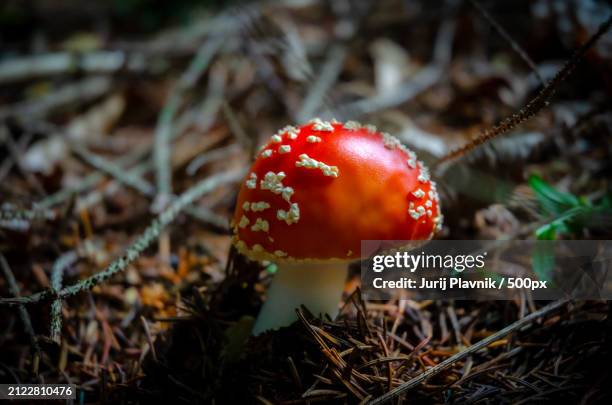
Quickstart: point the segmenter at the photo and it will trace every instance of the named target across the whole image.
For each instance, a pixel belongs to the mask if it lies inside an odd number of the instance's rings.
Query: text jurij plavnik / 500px
[[[362,256],[369,257],[361,265],[363,295],[370,299],[383,299],[407,293],[414,299],[513,299],[517,293],[529,292],[536,299],[553,299],[566,296],[585,299],[594,299],[611,296],[606,282],[610,277],[606,270],[612,246],[608,241],[503,241],[433,240],[408,248],[403,248],[405,241],[362,241]],[[594,251],[600,252],[598,257],[589,254]]]

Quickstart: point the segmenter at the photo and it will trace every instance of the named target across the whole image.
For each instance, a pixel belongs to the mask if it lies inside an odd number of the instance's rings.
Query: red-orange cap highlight
[[[363,126],[353,121],[343,123],[314,120],[301,127],[286,127],[273,136],[260,152],[240,190],[233,222],[234,244],[240,252],[255,260],[322,262],[334,260],[348,261],[360,258],[361,240],[429,240],[441,226],[442,220],[436,187],[424,165],[418,161],[415,154],[390,135],[379,131],[373,126]]]

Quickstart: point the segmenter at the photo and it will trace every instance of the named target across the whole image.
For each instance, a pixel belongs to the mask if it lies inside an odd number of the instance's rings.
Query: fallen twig
[[[95,168],[110,175],[119,182],[134,189],[147,197],[154,196],[154,189],[152,185],[140,175],[150,168],[152,164],[145,164],[139,165],[131,170],[126,171],[113,162],[99,156],[92,154],[85,149],[75,145],[73,149],[81,158]],[[206,208],[200,207],[192,206],[186,208],[185,212],[199,220],[224,230],[227,230],[227,220],[223,217]],[[211,160],[215,160],[222,156],[216,153]]]
[[[51,288],[56,294],[60,292],[62,287],[62,280],[65,269],[73,264],[77,260],[78,256],[74,251],[70,251],[63,254],[57,259],[53,265],[51,276]],[[58,298],[53,301],[51,308],[50,338],[54,341],[59,344],[61,337],[62,315],[62,298]]]
[[[526,52],[522,48],[510,35],[488,12],[477,0],[469,0],[470,2],[482,16],[498,33],[511,47],[519,56],[532,70],[534,74],[543,87],[546,83],[540,74],[536,65]]]
[[[44,209],[20,209],[9,207],[3,206],[0,210],[0,221],[11,221],[15,220],[30,221],[36,219],[44,219],[51,220],[55,218],[55,214],[52,211]]]
[[[113,175],[110,171],[104,170],[97,170],[85,177],[78,185],[63,189],[42,199],[33,205],[35,210],[48,209],[69,199],[73,196],[92,188],[99,184],[105,178],[104,174]],[[130,166],[138,162],[147,156],[152,150],[152,146],[148,146],[108,163],[115,166],[120,167],[125,171]],[[184,115],[183,119],[178,119],[176,127],[171,134],[171,140],[176,139],[195,118],[195,115],[190,112]],[[139,176],[153,168],[153,164],[152,159],[141,163],[129,170],[125,175],[134,176]],[[108,167],[100,166],[100,169],[108,169]],[[210,160],[216,159],[216,156],[211,156]]]
[[[182,103],[185,91],[195,85],[223,44],[223,37],[212,37],[200,48],[192,60],[188,68],[180,77],[177,84],[172,91],[158,118],[154,136],[153,158],[155,165],[155,174],[157,194],[153,204],[153,211],[163,210],[169,202],[172,194],[171,141],[173,130],[173,123]],[[159,250],[161,259],[164,265],[169,265],[170,247],[170,242],[167,234],[162,231],[159,235]]]
[[[154,188],[150,183],[141,178],[138,174],[133,171],[125,171],[120,165],[92,153],[80,145],[72,145],[71,147],[74,152],[84,161],[95,168],[110,175],[118,181],[130,187],[135,189],[146,196],[152,196],[154,193]]]
[[[122,257],[118,258],[103,270],[70,286],[62,288],[60,292],[56,294],[51,290],[45,290],[25,297],[11,298],[0,298],[0,305],[18,305],[35,303],[52,298],[58,298],[63,299],[89,289],[103,281],[122,271],[131,263],[136,260],[143,251],[158,237],[162,230],[172,222],[180,212],[190,205],[204,194],[209,192],[221,185],[236,181],[242,178],[245,172],[242,168],[217,174],[201,181],[183,193],[164,210],[127,249]]]
[[[465,154],[496,137],[505,134],[534,116],[547,106],[549,101],[555,93],[559,84],[565,80],[574,70],[585,54],[612,25],[612,15],[603,23],[602,23],[596,33],[585,43],[581,46],[547,85],[524,107],[519,112],[508,117],[495,126],[486,130],[477,137],[463,146],[452,151],[438,160],[434,165],[435,167],[452,160]]]
[[[155,132],[155,141],[153,150],[156,170],[156,183],[158,196],[163,199],[168,197],[172,191],[171,186],[171,171],[170,167],[171,139],[173,131],[172,124],[181,104],[184,92],[195,84],[199,78],[206,69],[217,52],[223,43],[223,37],[213,37],[207,41],[199,50],[193,59],[188,68],[179,79],[168,100],[160,113]]]

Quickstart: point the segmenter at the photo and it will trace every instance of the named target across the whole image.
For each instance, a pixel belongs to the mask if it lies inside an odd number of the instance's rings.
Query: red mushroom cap
[[[347,261],[360,258],[361,240],[429,240],[441,226],[442,219],[435,183],[431,181],[426,167],[416,159],[416,155],[389,134],[379,132],[375,127],[350,121],[344,124],[315,119],[300,128],[288,126],[273,136],[260,152],[239,192],[233,223],[234,244],[240,252],[256,260],[323,262],[331,260]]]

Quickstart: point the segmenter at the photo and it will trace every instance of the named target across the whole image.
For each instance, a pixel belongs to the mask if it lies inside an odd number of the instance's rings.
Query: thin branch
[[[568,60],[564,66],[542,90],[523,108],[519,112],[508,117],[495,126],[486,130],[475,139],[469,142],[465,145],[449,153],[438,160],[433,166],[438,166],[443,163],[448,162],[469,152],[475,148],[485,143],[498,136],[503,135],[534,116],[547,106],[550,100],[556,92],[557,88],[574,70],[585,54],[612,25],[612,16],[610,16],[599,28],[593,36],[575,52],[573,56]]]
[[[41,209],[50,208],[67,200],[78,194],[94,187],[104,180],[105,176],[103,171],[96,171],[86,176],[78,185],[71,187],[62,189],[55,193],[33,204],[36,209]],[[120,166],[125,170],[130,166],[138,162],[147,156],[151,152],[152,148],[148,145],[147,147],[136,151],[115,160],[110,164]],[[142,163],[130,170],[130,175],[140,175],[154,166],[148,161]],[[178,136],[178,132],[173,132],[172,140]]]
[[[13,204],[6,202],[0,208],[0,227],[17,230],[27,230],[33,221],[38,220],[53,220],[57,217],[54,212],[50,210],[42,208],[24,209],[15,207]]]
[[[170,162],[172,127],[175,117],[182,103],[183,93],[190,88],[195,85],[198,80],[210,63],[223,43],[223,37],[213,37],[207,41],[199,50],[193,59],[187,70],[183,73],[159,116],[155,132],[154,153],[154,157],[156,169],[156,182],[158,195],[163,199],[170,195],[172,191]]]
[[[201,181],[183,193],[162,212],[158,216],[130,246],[125,252],[123,256],[115,260],[103,270],[70,286],[64,288],[57,294],[49,289],[25,297],[15,298],[0,298],[0,305],[15,305],[35,303],[52,298],[64,299],[89,289],[98,284],[123,271],[126,267],[137,259],[140,255],[176,217],[179,213],[192,204],[203,195],[222,185],[237,181],[245,175],[245,169],[238,169],[217,174]]]
[[[530,67],[542,86],[546,84],[544,80],[540,74],[536,65],[526,52],[522,48],[510,35],[488,12],[477,0],[469,0],[473,6],[481,15],[497,32],[511,47],[520,58]]]
[[[36,219],[40,219],[53,220],[55,217],[55,213],[52,211],[44,209],[19,209],[5,206],[8,204],[5,204],[0,211],[0,221],[26,221],[28,222]]]
[[[154,195],[154,187],[140,175],[152,166],[149,164],[142,164],[131,170],[126,171],[115,163],[93,154],[84,148],[77,146],[73,146],[73,151],[78,154],[81,158],[95,168],[108,174],[121,183],[136,190],[145,196],[150,197]],[[186,213],[203,222],[211,224],[223,230],[227,230],[227,220],[223,217],[218,215],[207,208],[191,206],[185,209]],[[222,154],[215,154],[211,160],[218,159]],[[230,146],[238,146],[234,144]]]
[[[188,190],[179,197],[166,209],[159,216],[127,250],[124,256],[109,265],[105,270],[77,283],[77,284],[62,289],[59,295],[62,298],[74,295],[84,290],[89,289],[103,281],[122,271],[140,255],[158,236],[176,217],[180,212],[204,194],[211,191],[220,185],[235,181],[243,177],[245,170],[233,170],[235,171],[224,172],[207,178]]]
[[[93,187],[105,178],[103,174],[109,175],[119,182],[132,188],[148,197],[153,196],[153,187],[141,176],[153,167],[152,160],[146,161],[137,165],[130,170],[126,170],[125,166],[137,161],[146,154],[149,150],[139,151],[114,161],[108,160],[76,146],[74,150],[82,159],[98,170],[84,178],[81,183],[75,187],[64,189],[36,203],[31,210],[16,209],[9,207],[1,207],[0,212],[0,221],[25,221],[29,224],[32,219],[55,219],[55,213],[47,209],[74,195]],[[189,164],[188,169],[189,175],[193,175],[199,166],[224,158],[231,154],[241,150],[240,146],[234,143],[225,147],[209,151],[200,155]],[[202,222],[210,224],[220,229],[227,230],[227,219],[207,209],[195,206],[186,208],[185,212]],[[189,172],[192,163],[197,165],[191,168],[193,172]],[[173,137],[174,139],[179,132],[174,132]]]
[[[201,46],[191,62],[188,68],[179,78],[159,116],[154,135],[153,157],[155,165],[155,175],[157,194],[153,204],[153,211],[158,212],[165,208],[170,202],[172,191],[171,142],[174,121],[183,102],[184,93],[189,89],[194,86],[205,71],[224,42],[224,36],[215,36],[207,39],[205,43]],[[170,241],[167,233],[162,232],[158,235],[159,253],[162,265],[168,267],[170,260]]]
[[[64,270],[73,264],[77,260],[78,256],[74,251],[70,251],[63,254],[57,259],[53,265],[51,276],[51,288],[57,295],[61,290]],[[61,339],[62,315],[62,298],[58,298],[53,301],[51,308],[50,338],[54,341],[59,344]]]
[[[102,158],[97,156],[100,163],[104,163],[98,169],[105,170],[118,181],[133,188],[147,197],[153,196],[153,186],[141,176],[153,166],[151,161],[141,164],[126,172],[117,169],[113,162],[109,162]],[[228,230],[228,222],[226,218],[215,213],[207,208],[193,205],[186,208],[184,211],[199,221],[212,225],[223,230]],[[233,144],[228,147],[210,151],[200,156],[208,156],[207,162],[215,161],[227,156],[233,150],[230,147],[240,148],[238,144]],[[218,151],[223,153],[214,153]]]
[[[92,188],[99,184],[105,178],[104,174],[111,174],[100,171],[95,171],[87,176],[77,185],[69,188],[65,188],[53,194],[46,197],[34,204],[35,209],[48,209],[69,199],[73,196]],[[111,164],[124,168],[125,171],[128,166],[133,165],[146,157],[152,151],[152,147],[148,145],[143,148],[111,162]],[[171,140],[176,139],[195,118],[195,114],[190,111],[185,113],[183,119],[179,118],[177,121],[178,125],[173,130],[171,136]],[[147,161],[142,163],[130,170],[130,175],[141,175],[151,169],[153,165],[151,161]]]
[[[368,403],[368,405],[373,405],[386,403],[407,391],[417,386],[435,375],[445,370],[457,362],[469,356],[486,347],[492,343],[529,324],[536,320],[553,312],[566,305],[570,301],[567,299],[563,299],[551,303],[519,320],[518,320],[495,333],[485,338],[441,362],[424,372],[404,383],[392,390]]]
[[[137,174],[132,171],[125,171],[125,169],[113,162],[92,153],[80,145],[72,145],[71,147],[74,153],[85,162],[95,168],[110,175],[121,183],[135,189],[146,196],[154,196],[154,189],[152,185]]]
[[[67,200],[73,196],[94,187],[106,178],[101,171],[97,171],[89,175],[74,187],[66,188],[44,198],[34,205],[38,208],[50,208]],[[194,121],[204,115],[208,115],[207,111],[201,112],[201,108],[196,108],[181,115],[183,116],[178,118],[176,128],[173,127],[170,136],[170,140],[174,140],[179,135]],[[124,167],[132,165],[146,157],[153,148],[149,146],[143,149],[118,159],[115,163]],[[232,31],[231,24],[235,25],[235,21],[220,17],[213,21],[210,26],[206,26],[206,28],[202,28],[205,33],[213,26],[217,26],[216,21],[223,21],[222,31]],[[0,108],[0,117],[2,111]]]

